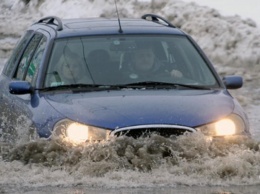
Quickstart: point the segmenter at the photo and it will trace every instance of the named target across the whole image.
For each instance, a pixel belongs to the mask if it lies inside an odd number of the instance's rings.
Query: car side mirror
[[[241,88],[243,84],[243,80],[241,76],[224,76],[226,77],[222,77],[224,78],[222,79],[227,89],[236,89]]]
[[[20,95],[25,94],[31,94],[33,91],[31,84],[27,81],[12,81],[9,85],[9,92],[12,94]]]

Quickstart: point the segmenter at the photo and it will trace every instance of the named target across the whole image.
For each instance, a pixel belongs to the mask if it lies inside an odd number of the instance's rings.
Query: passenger
[[[67,51],[63,56],[60,62],[58,71],[58,75],[60,79],[61,84],[59,85],[81,84],[88,84],[93,83],[88,73],[87,72],[83,59],[82,59],[76,54],[70,51]]]
[[[139,48],[133,52],[133,57],[132,55],[131,63],[129,66],[131,72],[129,76],[133,79],[136,79],[140,77],[144,78],[148,77],[156,77],[162,75],[169,75],[176,78],[180,78],[184,75],[181,72],[175,69],[171,69],[170,71],[166,70],[164,65],[156,58],[153,50],[152,47],[141,47],[143,48]]]

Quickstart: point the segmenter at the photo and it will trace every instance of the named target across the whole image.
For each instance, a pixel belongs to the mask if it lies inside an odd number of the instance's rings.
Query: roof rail
[[[176,26],[175,26],[168,21],[164,18],[160,16],[153,14],[146,14],[144,15],[140,18],[147,20],[149,19],[147,18],[151,18],[150,22],[151,21],[165,25],[171,27],[176,28]]]
[[[47,16],[49,17],[45,17],[41,19],[37,22],[35,23],[43,23],[57,25],[57,31],[59,31],[63,29],[63,27],[62,22],[60,18],[55,16]],[[53,22],[56,20],[57,22],[57,24]]]

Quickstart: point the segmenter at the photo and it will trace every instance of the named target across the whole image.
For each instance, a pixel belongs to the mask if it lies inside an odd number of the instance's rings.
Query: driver
[[[176,78],[180,78],[183,76],[181,72],[175,69],[173,69],[169,71],[165,69],[163,64],[156,58],[153,50],[151,46],[145,47],[144,45],[143,47],[136,49],[133,53],[132,57],[131,62],[129,65],[130,75],[128,76],[132,79],[136,79],[140,77],[145,78],[147,78],[157,76],[162,74],[167,75],[167,74],[171,76]]]

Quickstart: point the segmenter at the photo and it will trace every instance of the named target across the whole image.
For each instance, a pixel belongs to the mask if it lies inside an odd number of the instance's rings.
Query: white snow
[[[238,15],[245,19],[249,18],[253,20],[257,23],[258,27],[260,26],[260,1],[258,0],[182,0],[185,2],[193,2],[198,4],[199,5],[206,6],[219,10],[222,15],[230,16],[231,15]]]

